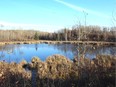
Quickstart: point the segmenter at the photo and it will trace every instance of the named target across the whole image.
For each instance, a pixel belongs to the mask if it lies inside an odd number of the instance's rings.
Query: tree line
[[[63,41],[78,41],[76,40],[81,41],[104,41],[115,42],[116,40],[116,27],[109,27],[111,28],[105,27],[93,26],[89,26],[75,25],[77,26],[73,26],[72,29],[65,28],[60,30],[53,33],[46,32],[42,32],[33,30],[0,30],[0,41],[18,41],[33,40],[48,40]]]
[[[53,33],[49,33],[44,36],[45,37],[41,36],[40,39],[50,40],[65,41],[104,41],[115,42],[116,40],[116,27],[112,27],[110,28],[104,27],[102,28],[98,26],[73,26],[72,29],[69,29],[65,28]]]

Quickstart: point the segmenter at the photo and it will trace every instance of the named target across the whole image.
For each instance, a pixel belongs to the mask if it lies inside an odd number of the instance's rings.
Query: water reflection
[[[35,44],[35,49],[37,52],[38,48],[38,44]]]
[[[79,53],[79,55],[83,55],[88,58],[92,58],[90,59],[97,57],[95,56],[101,54],[105,54],[109,55],[107,54],[111,55],[115,55],[116,53],[116,47],[110,46],[103,46],[89,45],[80,44],[76,45],[68,44],[57,44],[55,45],[54,46],[54,47],[60,50],[65,52],[70,51],[75,55],[73,56],[77,56]]]
[[[20,45],[10,45],[0,46],[0,60],[2,61],[13,62],[13,61],[15,62],[19,62],[24,59],[28,61],[29,62],[30,62],[32,57],[35,56],[36,56],[40,57],[43,61],[49,56],[55,54],[60,54],[66,56],[68,58],[73,59],[75,57],[82,57],[91,58],[91,59],[96,57],[96,55],[101,54],[106,54],[115,55],[116,53],[116,47],[99,46],[88,45],[78,44],[77,45],[75,44],[71,45],[73,44],[71,44],[24,44]]]

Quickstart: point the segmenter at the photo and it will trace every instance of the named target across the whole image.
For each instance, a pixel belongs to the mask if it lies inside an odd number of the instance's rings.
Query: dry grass
[[[20,64],[12,63],[9,64],[5,62],[0,62],[0,87],[115,87],[115,74],[116,76],[115,69],[116,56],[102,55],[98,55],[97,58],[96,58],[92,60],[86,58],[82,59],[76,59],[76,61],[72,61],[63,56],[59,55],[55,55],[48,57],[44,62],[39,59],[40,58],[34,57],[31,62],[32,63],[27,63],[26,61],[22,61]],[[29,70],[25,70],[25,68],[31,69]]]

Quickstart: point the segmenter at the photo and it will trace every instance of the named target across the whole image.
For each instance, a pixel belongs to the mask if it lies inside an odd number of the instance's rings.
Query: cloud
[[[44,24],[23,24],[15,23],[11,23],[0,21],[0,29],[28,29],[26,30],[30,29],[43,31],[48,32],[53,32],[58,30],[59,29],[64,28],[61,26],[56,25]]]
[[[104,14],[96,11],[91,10],[84,8],[83,8],[79,6],[74,5],[63,1],[64,0],[60,1],[62,0],[53,0],[64,5],[77,11],[81,12],[85,12],[89,14],[90,14],[101,17],[106,18],[108,18],[109,20],[110,16]]]

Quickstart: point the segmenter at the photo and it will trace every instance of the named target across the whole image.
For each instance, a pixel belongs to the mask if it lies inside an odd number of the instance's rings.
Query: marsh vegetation
[[[81,59],[70,60],[63,56],[59,55],[54,55],[49,57],[43,62],[37,57],[33,57],[30,63],[29,63],[24,60],[21,62],[17,64],[16,63],[12,63],[0,62],[0,87],[115,87],[115,66],[116,58],[115,56],[103,55],[99,55],[94,59],[81,58]]]

